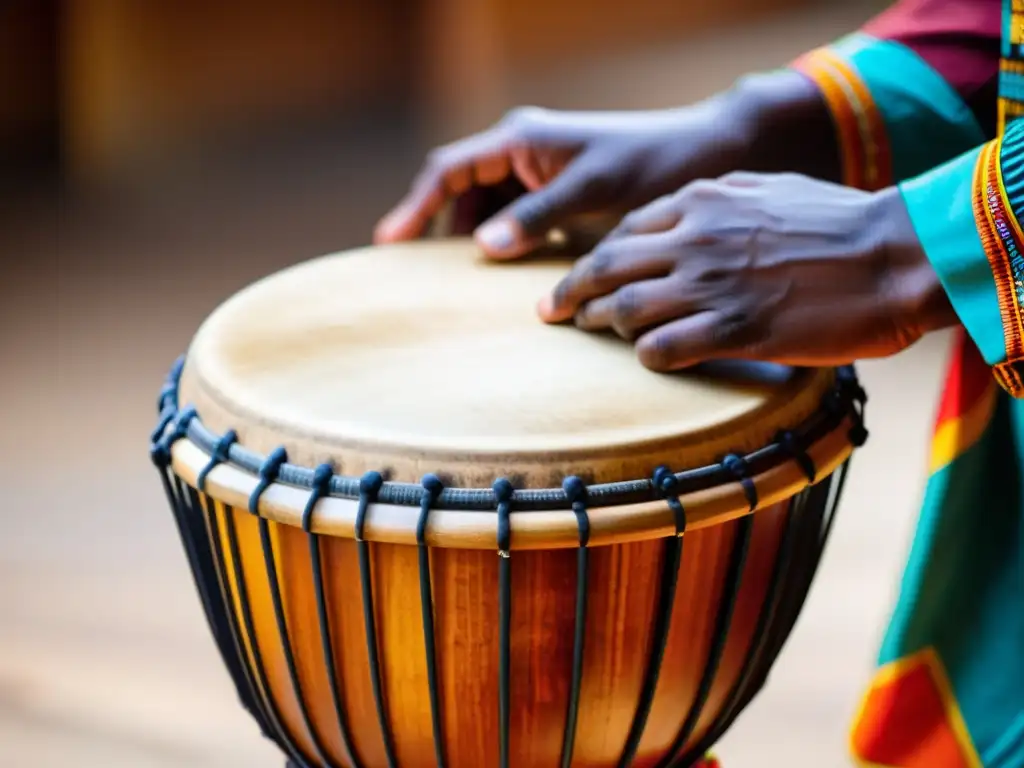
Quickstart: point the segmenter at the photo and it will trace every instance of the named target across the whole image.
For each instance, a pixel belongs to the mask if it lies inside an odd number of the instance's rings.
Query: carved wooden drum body
[[[562,262],[486,263],[468,241],[452,240],[358,251],[308,262],[262,280],[228,300],[203,325],[160,394],[161,417],[151,445],[213,636],[245,707],[294,764],[314,768],[689,766],[719,738],[759,690],[801,611],[833,519],[849,457],[863,439],[863,393],[850,370],[738,369],[722,373],[662,375],[643,370],[626,342],[539,323],[533,305],[568,269]]]

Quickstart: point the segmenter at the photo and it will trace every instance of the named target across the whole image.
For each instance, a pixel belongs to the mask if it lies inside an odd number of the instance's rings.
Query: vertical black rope
[[[164,424],[164,429],[152,436],[157,438],[150,445],[150,457],[158,471],[193,578],[193,582],[211,635],[219,647],[222,640],[215,617],[212,600],[190,523],[184,492],[178,484],[178,479],[171,467],[171,450],[176,443],[185,437],[189,425],[196,416],[196,410],[190,407],[181,411],[178,416]],[[161,393],[161,404],[168,398],[167,394]]]
[[[234,430],[229,430],[216,445],[207,463],[197,475],[195,490],[179,480],[180,492],[187,495],[190,507],[190,517],[196,521],[195,535],[197,548],[204,542],[208,545],[199,554],[209,566],[210,598],[219,637],[217,645],[244,707],[256,720],[265,736],[270,737],[270,731],[266,715],[262,710],[246,659],[240,645],[234,619],[234,611],[219,554],[220,542],[215,510],[209,510],[200,498],[200,493],[213,505],[213,501],[206,491],[207,479],[211,471],[217,466],[228,461],[228,449],[238,440]]]
[[[292,760],[302,766],[307,765],[307,759],[288,734],[270,687],[255,627],[245,576],[233,511],[226,508],[225,521],[225,530],[228,540],[239,604],[244,629],[249,642],[254,672],[260,688],[263,692],[269,721],[276,734],[276,741]],[[286,453],[280,448],[270,454],[260,467],[259,480],[248,501],[248,511],[258,517],[259,498],[275,480],[282,464],[286,461]]]
[[[509,768],[509,733],[510,729],[511,621],[510,510],[514,490],[511,482],[503,477],[494,483],[493,489],[497,503],[497,551],[499,559],[499,768]]]
[[[355,534],[359,564],[365,631],[371,683],[379,725],[387,762],[389,768],[395,768],[396,764],[393,742],[388,722],[384,699],[377,637],[369,544],[364,540],[365,518],[370,504],[375,501],[383,483],[383,478],[380,473],[371,471],[366,473],[360,480],[360,493],[355,526]]]
[[[766,633],[764,659],[755,670],[751,680],[737,706],[734,719],[746,708],[766,683],[771,670],[793,628],[808,595],[809,586],[813,578],[813,554],[807,558],[798,556],[815,548],[822,526],[825,507],[823,498],[827,493],[833,479],[829,477],[804,490],[805,498],[799,502],[801,518],[794,533],[794,552],[793,565],[781,592],[773,620]]]
[[[667,467],[659,467],[654,474],[653,481],[656,490],[666,501],[673,513],[676,534],[666,541],[666,550],[663,562],[656,620],[652,638],[651,655],[645,675],[638,705],[618,766],[624,768],[632,764],[644,732],[655,696],[671,624],[684,543],[684,535],[687,523],[685,511],[678,497],[678,479]]]
[[[749,514],[739,519],[723,588],[722,599],[716,618],[712,643],[694,701],[684,722],[664,760],[659,763],[659,768],[671,765],[688,741],[699,721],[716,676],[728,640],[729,632],[741,584],[753,529],[754,518],[753,513],[758,504],[758,496],[755,485],[749,475],[746,462],[737,455],[725,456],[722,465],[731,472],[742,486],[749,505]]]
[[[741,711],[744,698],[753,695],[750,691],[752,681],[757,679],[766,665],[771,663],[770,649],[771,627],[778,617],[786,580],[796,548],[797,535],[801,529],[803,510],[809,495],[806,489],[790,499],[787,509],[785,525],[762,605],[746,657],[739,673],[725,699],[717,722],[710,726],[705,736],[686,757],[695,761],[711,748],[731,726]],[[796,442],[791,432],[783,432],[775,440],[787,450],[803,471],[809,484],[813,484],[817,476],[817,469],[811,457]]]
[[[302,529],[307,532],[318,619],[318,626],[329,686],[339,730],[340,740],[351,761],[352,768],[360,768],[360,761],[355,750],[351,734],[346,710],[338,681],[337,669],[334,660],[330,618],[327,609],[319,536],[312,532],[312,515],[315,503],[320,496],[327,495],[330,478],[325,481],[321,478],[315,478],[316,489],[307,501],[302,517]]]
[[[825,545],[834,517],[832,513],[834,507],[829,503],[829,499],[834,497],[835,483],[842,484],[844,466],[826,480],[816,485],[808,491],[811,498],[808,505],[811,515],[808,526],[797,545],[798,551],[810,553],[801,562],[792,577],[793,584],[792,597],[780,610],[781,618],[776,633],[777,639],[773,641],[773,654],[778,656],[789,637],[809,596],[811,586],[821,561]]]
[[[207,514],[210,530],[210,539],[217,543],[213,548],[215,565],[225,605],[229,629],[235,650],[245,677],[246,686],[251,697],[252,705],[246,707],[256,719],[264,736],[271,740],[275,739],[270,717],[255,680],[255,674],[241,636],[235,611],[226,564],[221,549],[221,535],[216,506],[218,502],[207,496],[209,508]],[[225,508],[225,516],[232,512]]]
[[[419,518],[417,523],[416,534],[418,557],[421,605],[430,704],[436,764],[438,768],[442,768],[446,765],[441,716],[439,689],[436,668],[435,634],[429,550],[426,541],[426,528],[431,507],[435,504],[443,489],[443,484],[436,475],[428,474],[422,478],[423,491]]]
[[[566,477],[563,483],[563,489],[577,519],[579,546],[577,552],[577,566],[574,639],[571,681],[567,715],[564,732],[561,759],[561,768],[569,768],[573,757],[578,718],[579,705],[583,668],[588,594],[590,521],[587,511],[587,488],[579,477]]]
[[[304,726],[314,750],[318,762],[327,768],[335,768],[335,763],[329,759],[327,751],[324,747],[314,726],[304,694],[298,670],[284,609],[279,576],[271,537],[269,520],[261,516],[258,521],[260,537],[276,624],[292,688]],[[302,526],[304,530],[309,531],[313,509],[320,498],[329,494],[329,485],[334,469],[328,464],[322,464],[315,470],[312,490],[305,506],[302,518]]]

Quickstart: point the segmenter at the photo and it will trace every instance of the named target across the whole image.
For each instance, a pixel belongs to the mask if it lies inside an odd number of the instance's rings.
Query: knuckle
[[[732,171],[721,177],[722,183],[732,186],[755,186],[760,178],[757,174],[747,171]]]
[[[617,234],[623,235],[634,234],[639,228],[644,219],[644,214],[640,211],[632,211],[624,216],[616,229]]]
[[[613,297],[612,304],[612,312],[617,322],[624,324],[624,327],[629,327],[636,318],[639,312],[639,298],[638,291],[635,285],[626,285],[616,291]]]
[[[425,165],[428,171],[439,172],[447,169],[451,162],[452,155],[450,146],[445,146],[434,148],[427,153]]]
[[[722,187],[717,181],[703,179],[692,182],[681,189],[679,196],[681,201],[689,203],[696,203],[719,199],[723,193]]]
[[[615,249],[608,245],[603,245],[595,249],[586,264],[583,273],[587,281],[591,283],[598,283],[608,275],[612,271],[615,260]]]
[[[524,137],[528,134],[532,127],[539,123],[545,113],[544,109],[534,106],[519,106],[507,111],[502,119],[501,124],[515,135]]]

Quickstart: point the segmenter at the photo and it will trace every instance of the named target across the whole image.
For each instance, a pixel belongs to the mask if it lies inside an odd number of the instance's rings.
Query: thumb
[[[591,211],[604,202],[597,193],[606,186],[597,182],[600,177],[595,169],[578,161],[571,164],[546,185],[532,192],[522,195],[497,214],[482,224],[475,232],[475,238],[488,256],[497,259],[514,259],[524,255],[545,243],[550,230],[565,223],[570,216]]]

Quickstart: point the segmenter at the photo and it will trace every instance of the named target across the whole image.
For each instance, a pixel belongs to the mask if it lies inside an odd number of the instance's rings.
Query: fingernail
[[[537,305],[537,311],[543,321],[549,323],[559,323],[569,318],[561,316],[556,311],[555,299],[549,296],[540,300]]]
[[[394,237],[394,233],[397,227],[397,216],[393,213],[386,216],[379,221],[375,229],[375,238],[378,242],[390,240]]]
[[[486,223],[476,231],[476,239],[489,251],[500,252],[508,250],[515,242],[515,233],[511,223],[504,218]]]

